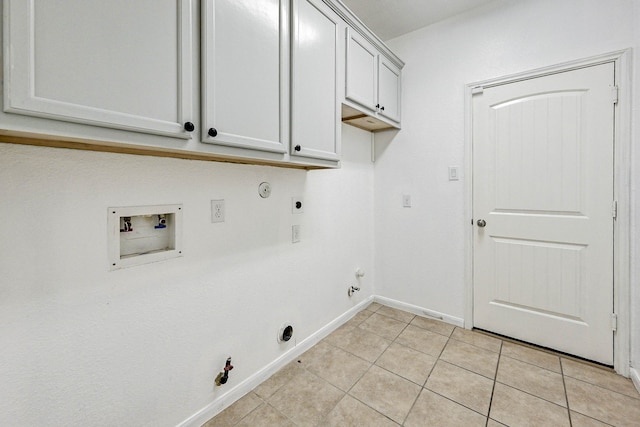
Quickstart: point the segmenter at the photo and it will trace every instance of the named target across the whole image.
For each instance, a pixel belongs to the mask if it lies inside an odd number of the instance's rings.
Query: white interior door
[[[501,334],[611,365],[613,361],[613,334],[611,323],[613,308],[613,248],[614,104],[612,94],[614,82],[614,63],[604,64],[490,87],[473,96],[473,188],[474,246],[473,274],[474,286],[474,326]]]

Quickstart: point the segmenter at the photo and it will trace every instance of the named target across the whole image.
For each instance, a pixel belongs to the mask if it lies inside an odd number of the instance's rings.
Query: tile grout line
[[[444,363],[446,363],[464,370],[474,374],[482,376],[485,378],[490,379],[478,373],[468,369],[449,362],[445,360],[440,358],[450,339],[451,340],[462,342],[464,342],[453,338],[453,331],[455,331],[455,327],[451,333],[446,342],[438,357],[434,366],[431,371],[427,377],[423,386],[423,390],[425,390],[443,398],[453,403],[463,407],[480,415],[486,418],[488,423],[488,415],[489,414],[485,415],[475,409],[470,407],[451,398],[447,396],[441,394],[437,392],[426,387],[427,382],[432,373],[436,363],[440,360]],[[495,385],[495,379],[494,382]]]
[[[500,350],[498,354],[498,360],[496,364],[495,375],[493,381],[492,389],[490,398],[486,421],[486,426],[488,426],[488,424],[490,417],[492,407],[495,388],[497,381],[497,374],[499,369],[501,357],[502,357],[502,350],[504,342],[500,339]]]
[[[447,340],[439,354],[424,382],[421,387],[420,391],[414,400],[409,410],[402,421],[401,425],[405,424],[407,419],[412,412],[420,396],[423,392],[426,388],[426,384],[431,375],[432,374],[436,364],[449,341],[451,337],[447,337]],[[407,327],[410,325],[408,323]],[[397,343],[400,345],[402,344]],[[413,317],[412,320],[413,322]],[[427,353],[422,353],[425,354]]]
[[[392,422],[397,424],[396,421],[387,416],[387,415],[380,412],[366,403],[359,399],[355,396],[351,395],[350,392],[361,379],[370,371],[373,366],[377,366],[377,367],[386,371],[392,374],[397,375],[390,371],[375,364],[388,349],[392,344],[396,342],[397,337],[405,330],[409,323],[407,323],[403,329],[396,336],[393,340],[387,340],[391,342],[390,343],[373,362],[366,361],[371,364],[368,369],[358,378],[345,394],[369,408],[379,414],[383,416]],[[375,335],[386,340],[388,339],[376,334],[372,332]],[[349,352],[349,354],[360,357],[350,352]],[[363,320],[360,324],[365,322]],[[402,376],[398,375],[401,378],[403,378]],[[389,317],[388,315],[384,317]],[[358,325],[356,328],[360,327]],[[413,408],[413,404],[412,406],[411,410]],[[370,332],[365,330],[363,331]],[[383,314],[380,315],[384,316]]]
[[[542,369],[553,373],[562,375],[562,370],[559,372],[553,370],[543,366],[538,365],[538,364],[517,358],[512,356],[506,355],[503,356],[518,362],[526,364],[532,366],[536,368]]]
[[[392,344],[396,343],[397,338],[405,331],[408,326],[409,326],[410,322],[408,322],[396,336],[393,340],[390,340],[391,342],[385,349],[384,351],[380,353],[380,354],[372,364],[368,371],[367,372],[374,366],[376,366],[388,372],[398,376],[399,377],[404,379],[405,378],[401,376],[377,365],[375,364],[389,348]],[[406,419],[411,411],[420,394],[420,392],[419,392],[409,410],[402,421],[399,425],[402,426],[406,420]],[[395,423],[396,421],[390,418],[387,415],[383,414],[382,415],[389,419],[393,422]],[[382,413],[375,409],[371,408],[372,409],[379,413]],[[362,403],[364,404],[368,407],[371,407],[370,406],[363,402]]]
[[[577,378],[567,375],[567,378],[587,385],[596,388],[600,389],[607,392],[613,393],[619,396],[624,398],[624,397],[633,399],[633,398],[623,393],[618,392],[602,386],[590,382],[583,379]],[[603,424],[608,425],[612,425],[608,420],[606,421],[602,419],[597,418],[593,415],[587,414],[577,410],[573,411],[583,416],[596,421]],[[567,397],[567,406],[568,404],[568,395]]]
[[[560,405],[557,403],[547,399],[547,398],[539,396],[531,392],[524,390],[521,389],[513,385],[512,385],[499,381],[496,380],[495,382],[502,385],[533,397],[546,402],[552,404],[561,408],[565,409],[568,407]],[[566,398],[566,391],[565,393],[565,400]]]
[[[545,354],[557,357],[560,359],[565,359],[572,362],[578,363],[581,365],[598,369],[604,372],[616,374],[615,370],[609,366],[563,352],[555,350],[551,348],[545,347],[528,342],[520,340],[481,329],[472,329],[473,331],[485,336],[495,338],[507,343],[523,347],[531,350],[535,350]]]
[[[455,330],[455,326],[447,336],[435,331],[415,325],[413,325],[418,328],[448,338],[436,359],[433,367],[422,385],[416,383],[394,372],[388,370],[380,366],[376,365],[376,363],[388,349],[391,345],[395,343],[401,346],[409,348],[432,357],[434,356],[417,349],[407,346],[397,342],[397,338],[402,334],[417,316],[418,315],[414,315],[409,322],[407,322],[390,317],[376,311],[377,312],[373,312],[394,320],[397,320],[405,324],[404,328],[399,332],[393,340],[390,340],[391,344],[379,355],[369,368],[348,391],[347,394],[351,397],[395,423],[396,422],[384,414],[381,413],[364,402],[349,394],[351,390],[357,383],[373,366],[377,367],[417,385],[421,388],[420,391],[414,400],[409,410],[400,425],[404,425],[409,415],[415,406],[423,390],[427,390],[461,406],[467,407],[457,402],[430,390],[426,388],[426,384],[434,369],[435,365],[442,355],[446,346],[451,339],[455,340],[452,336]],[[467,408],[481,415],[481,414],[471,408]],[[386,340],[386,338],[374,333],[376,335]],[[359,323],[363,324],[366,320]]]
[[[349,394],[351,390],[364,376],[370,370],[373,365],[374,364],[358,356],[347,350],[341,348],[327,341],[327,344],[335,348],[343,351],[353,356],[370,364],[370,365],[358,379],[350,386],[348,390],[344,391],[338,387],[322,377],[317,376],[339,390],[344,392],[344,394],[341,398],[320,420],[318,425],[323,425],[319,423],[321,423],[329,416],[346,396],[353,398],[361,402],[353,396]],[[362,321],[353,328],[358,328],[359,324],[363,323],[365,321]],[[308,368],[304,367],[305,371]]]
[[[351,391],[360,380],[370,371],[373,366],[377,366],[376,363],[381,357],[395,341],[395,340],[409,324],[408,322],[393,341],[362,328],[359,328],[363,331],[368,332],[390,342],[390,343],[373,362],[368,361],[353,353],[352,352],[329,343],[327,344],[344,351],[353,356],[365,361],[370,364],[368,368],[364,372],[345,392],[345,394],[341,400],[346,396],[348,396],[364,405],[392,422],[396,423],[393,419],[373,408],[356,397],[350,394]],[[357,328],[374,314],[378,311],[373,311],[371,315],[366,319],[354,326],[354,329]],[[327,414],[323,419],[331,413],[339,403],[339,401]],[[396,375],[398,375],[383,368],[378,366],[379,368]],[[391,317],[378,313],[382,316],[390,318]]]
[[[562,378],[563,386],[565,397],[567,408],[567,413],[570,427],[572,427],[573,423],[571,415],[571,411],[570,406],[567,390],[565,379],[564,368],[562,361],[562,358],[559,358],[560,368]]]
[[[626,393],[617,390],[611,386],[603,384],[584,378],[582,378],[574,374],[575,375],[566,374],[562,375],[573,380],[578,381],[616,394],[622,396],[631,398],[640,401],[639,397],[632,396]],[[571,359],[566,359],[571,362],[575,362]],[[612,374],[617,375],[614,371]]]

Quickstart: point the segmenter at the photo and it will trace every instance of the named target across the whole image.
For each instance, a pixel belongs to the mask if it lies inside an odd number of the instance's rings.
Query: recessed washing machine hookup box
[[[108,208],[108,222],[109,234],[108,238],[109,252],[109,269],[113,270],[160,261],[182,256],[182,204],[164,205]]]

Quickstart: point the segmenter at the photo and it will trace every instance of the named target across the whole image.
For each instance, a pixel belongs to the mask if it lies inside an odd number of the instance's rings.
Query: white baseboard
[[[231,389],[227,392],[178,425],[177,427],[199,427],[252,390],[279,370],[298,357],[323,339],[336,329],[348,321],[356,314],[365,308],[373,301],[374,297],[371,296],[332,321],[328,324],[296,345],[264,368]]]
[[[632,380],[635,387],[638,391],[640,394],[640,371],[634,368],[630,368],[630,377]]]
[[[406,311],[421,316],[443,321],[459,327],[464,327],[464,319],[452,316],[429,309],[380,296],[374,296],[374,301],[384,305]]]

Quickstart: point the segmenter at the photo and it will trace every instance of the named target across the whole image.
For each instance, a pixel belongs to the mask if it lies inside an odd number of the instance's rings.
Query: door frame
[[[614,336],[614,370],[627,378],[630,373],[630,198],[631,124],[631,48],[582,59],[563,63],[524,72],[471,83],[465,86],[464,122],[465,130],[465,153],[464,206],[466,227],[465,238],[465,328],[470,329],[474,327],[473,308],[473,235],[473,118],[472,97],[474,92],[481,89],[611,62],[615,64],[614,78],[618,89],[618,100],[614,112],[614,198],[617,202],[617,217],[614,223],[614,246],[613,309],[617,316],[617,330]]]

